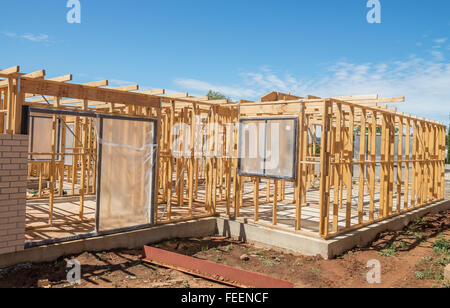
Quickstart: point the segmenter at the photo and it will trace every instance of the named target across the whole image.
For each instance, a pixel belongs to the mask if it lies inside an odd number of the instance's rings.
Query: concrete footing
[[[305,255],[314,256],[319,255],[326,259],[331,259],[344,253],[356,247],[364,247],[370,244],[381,233],[385,231],[397,231],[402,229],[418,218],[430,213],[438,213],[450,209],[450,200],[445,200],[398,216],[345,234],[331,239],[326,240],[295,233],[281,231],[254,224],[246,224],[226,219],[217,218],[218,231],[220,235],[237,237],[242,240],[253,242],[269,247],[274,247]]]
[[[45,246],[35,247],[18,252],[0,255],[0,269],[21,263],[34,262],[51,262],[63,256],[75,255],[86,251],[95,252],[124,248],[129,249],[141,248],[145,245],[151,244],[166,240],[178,238],[203,237],[216,235],[237,238],[243,241],[256,243],[266,247],[280,249],[300,254],[312,256],[319,255],[326,259],[330,259],[356,247],[364,247],[371,243],[380,232],[401,230],[411,222],[429,213],[438,213],[450,209],[450,200],[445,200],[404,214],[334,238],[327,240],[298,233],[289,232],[254,224],[241,222],[224,218],[213,217],[192,221],[170,224],[147,229],[85,239]]]
[[[206,218],[200,220],[176,223],[159,226],[153,228],[133,231],[116,234],[85,239],[26,249],[20,252],[0,255],[0,268],[5,268],[14,265],[24,263],[29,263],[50,262],[64,256],[68,256],[78,254],[86,251],[93,252],[98,252],[116,249],[136,249],[143,248],[144,245],[155,243],[175,238],[198,237],[204,237],[214,235],[216,228],[216,218]]]
[[[450,200],[445,200],[421,208],[398,216],[357,230],[337,237],[330,240],[329,258],[332,258],[341,254],[355,247],[365,247],[375,240],[378,234],[387,231],[396,231],[401,230],[417,219],[431,213],[439,213],[450,209]]]

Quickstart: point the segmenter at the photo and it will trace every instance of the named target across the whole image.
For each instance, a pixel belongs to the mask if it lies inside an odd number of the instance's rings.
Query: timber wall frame
[[[444,199],[445,147],[446,127],[441,123],[396,112],[396,108],[390,108],[378,104],[403,102],[404,98],[380,98],[376,95],[323,98],[312,96],[300,97],[288,94],[273,92],[262,98],[260,102],[244,101],[233,103],[225,101],[210,101],[206,98],[190,97],[186,94],[165,95],[164,89],[137,93],[138,85],[113,89],[100,87],[109,85],[106,80],[83,85],[68,83],[72,79],[71,75],[45,80],[45,70],[25,75],[19,72],[19,66],[0,71],[0,133],[19,134],[22,130],[22,106],[30,106],[54,110],[87,111],[102,114],[152,118],[157,119],[156,190],[154,215],[156,224],[170,223],[204,217],[219,215],[240,219],[244,203],[244,186],[253,183],[253,218],[246,221],[264,224],[259,217],[260,195],[260,184],[266,180],[267,202],[274,204],[270,226],[296,232],[302,231],[302,209],[308,204],[307,193],[316,183],[320,194],[316,204],[320,210],[319,225],[316,233],[304,232],[316,237],[329,238],[403,213]],[[237,123],[242,118],[297,118],[296,178],[291,180],[238,175],[238,131],[229,129],[228,123]],[[277,213],[278,203],[286,200],[285,193],[287,184],[294,188],[295,225],[292,229],[278,226]],[[52,158],[48,166],[50,177],[50,208],[54,198],[54,185],[58,167],[55,158],[58,154],[53,141]],[[175,134],[188,144],[188,153],[180,156],[175,155],[184,147],[174,148]],[[87,164],[81,154],[97,151],[94,143],[86,142],[80,155],[82,167]],[[174,129],[176,123],[188,125],[195,134],[189,134]],[[355,156],[355,139],[363,133],[366,137],[361,139]],[[79,198],[82,203],[84,193],[94,193],[86,186]],[[340,225],[340,213],[344,213],[344,226]],[[353,218],[355,202],[357,217]],[[377,138],[382,143],[377,147]],[[353,195],[358,201],[352,201]],[[358,177],[354,176],[357,169]]]
[[[220,164],[222,175],[224,168],[231,168],[231,159],[218,160],[211,155],[203,155],[202,151],[218,152],[214,142],[202,143],[199,156],[191,159],[180,158],[175,160],[176,149],[172,149],[173,139],[173,127],[175,123],[186,123],[194,127],[196,116],[200,118],[202,129],[220,118],[225,122],[233,122],[237,114],[237,108],[227,108],[219,106],[227,101],[208,101],[208,97],[191,97],[186,93],[165,95],[165,90],[134,92],[139,89],[138,85],[115,88],[100,88],[109,85],[107,80],[82,84],[66,83],[72,80],[72,74],[45,80],[45,70],[28,74],[20,73],[20,67],[16,66],[0,72],[0,133],[20,134],[28,124],[22,112],[24,107],[34,107],[41,110],[46,109],[53,115],[52,149],[50,153],[29,153],[30,158],[38,155],[51,155],[51,160],[43,162],[29,161],[29,174],[39,177],[39,192],[35,199],[49,199],[49,223],[36,228],[45,228],[58,225],[52,221],[53,204],[56,197],[80,196],[80,212],[79,223],[91,222],[84,217],[83,208],[85,196],[95,195],[97,187],[95,186],[98,144],[96,138],[87,133],[93,125],[92,120],[89,116],[73,116],[73,112],[109,116],[126,116],[136,118],[157,119],[157,126],[156,138],[158,145],[156,153],[156,166],[154,206],[154,217],[156,225],[205,217],[215,215],[217,198],[213,194],[213,173],[217,172],[216,166]],[[74,125],[73,133],[76,139],[74,152],[69,154],[63,150],[58,154],[57,143],[58,121]],[[79,193],[62,194],[61,179],[65,179],[60,163],[56,157],[74,156],[74,163],[71,174],[72,188],[76,184],[80,185]],[[201,211],[192,211],[194,196],[197,197],[200,184],[210,193],[205,195],[198,202],[205,208]],[[172,206],[181,207],[185,202],[185,191],[189,197],[189,211],[173,216]],[[42,184],[45,180],[49,182],[49,194],[42,193]],[[220,138],[208,128],[202,133],[213,138]],[[231,188],[231,177],[227,177],[227,187]],[[64,116],[60,115],[66,111],[71,114]],[[164,210],[159,212],[161,205],[165,205]],[[93,180],[89,183],[91,169]],[[55,186],[59,178],[60,188]],[[223,199],[225,191],[221,190]]]
[[[296,210],[296,230],[302,230],[301,212],[306,202],[306,194],[312,172],[311,165],[319,165],[319,200],[320,216],[319,235],[324,238],[332,237],[406,212],[444,199],[445,137],[446,128],[443,124],[395,112],[369,104],[363,104],[368,100],[349,97],[340,99],[320,99],[316,97],[311,99],[240,104],[240,116],[297,115],[300,124],[298,134],[299,138],[297,179],[294,181]],[[311,139],[316,137],[311,132],[310,127],[320,127],[320,160],[310,153]],[[354,196],[353,185],[358,189],[356,196],[358,209],[357,222],[353,221],[352,198],[346,196]],[[359,155],[355,155],[354,140],[358,132],[366,132],[366,138],[361,138]],[[279,200],[278,183],[275,179],[274,206],[274,213]],[[339,215],[341,210],[345,210],[345,227],[339,226]],[[256,196],[255,201],[255,222],[258,218]],[[381,138],[381,148],[377,148],[376,138]],[[359,169],[359,176],[354,178],[354,168]],[[369,203],[368,215],[365,214],[365,203]],[[365,199],[366,190],[370,198],[368,202]],[[380,175],[376,176],[375,168],[379,168]],[[273,226],[278,223],[274,214]],[[260,179],[254,179],[256,188]],[[375,193],[379,194],[379,201],[376,201]],[[407,142],[403,153],[403,141]],[[397,135],[398,143],[394,142]]]

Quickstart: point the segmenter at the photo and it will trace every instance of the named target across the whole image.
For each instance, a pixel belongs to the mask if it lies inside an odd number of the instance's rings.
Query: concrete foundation
[[[46,246],[42,246],[26,249],[20,252],[0,255],[0,268],[5,268],[14,265],[24,263],[28,263],[51,262],[61,257],[78,254],[86,251],[93,252],[98,252],[116,249],[139,249],[146,245],[163,241],[175,238],[200,237],[210,236],[215,234],[216,226],[216,218],[206,218],[199,220],[159,226],[153,228],[97,237],[56,244]]]
[[[371,243],[380,232],[401,230],[414,220],[430,213],[438,213],[450,209],[450,200],[445,200],[410,212],[328,240],[303,234],[279,230],[269,227],[222,218],[213,217],[192,221],[170,224],[147,229],[85,239],[51,245],[32,248],[19,252],[0,255],[0,269],[21,263],[34,262],[51,262],[63,256],[79,254],[85,251],[95,252],[121,248],[130,249],[137,249],[149,244],[157,243],[161,241],[177,238],[204,237],[216,235],[237,238],[243,241],[254,243],[267,247],[280,249],[300,254],[314,256],[319,255],[326,259],[330,259],[356,247],[364,247]]]
[[[217,218],[218,231],[220,235],[236,237],[243,240],[260,244],[269,247],[274,247],[305,255],[314,256],[319,255],[327,259],[331,259],[342,254],[347,251],[357,247],[364,247],[368,245],[381,233],[385,231],[397,231],[402,229],[418,218],[430,213],[438,213],[450,209],[450,200],[445,200],[378,223],[345,234],[331,239],[326,240],[296,233],[280,231],[275,229],[254,224],[248,224],[221,218]]]

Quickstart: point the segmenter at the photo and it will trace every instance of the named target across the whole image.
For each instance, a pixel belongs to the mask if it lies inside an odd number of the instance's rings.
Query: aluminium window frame
[[[31,114],[29,115],[30,127],[29,141],[30,145],[30,153],[34,153],[33,152],[34,138],[34,121],[36,118],[53,120],[52,116],[46,116],[38,113],[36,114]],[[61,153],[62,133],[62,124],[60,119],[58,117],[57,122],[57,134],[56,138],[57,138],[56,150],[55,161],[59,163],[61,159],[61,155],[57,155]],[[33,155],[30,154],[29,157],[28,161],[31,162],[51,162],[51,158],[49,159],[45,159],[33,158]],[[34,156],[39,157],[41,156],[39,155],[34,155]],[[47,155],[50,156],[52,155]]]
[[[99,225],[100,219],[100,204],[101,182],[101,164],[102,144],[99,143],[97,158],[97,177],[96,186],[97,186],[96,197],[95,230],[91,232],[63,238],[53,239],[49,239],[37,242],[29,242],[24,244],[26,249],[40,246],[68,242],[72,241],[122,233],[130,231],[149,229],[156,226],[155,207],[155,203],[157,199],[157,160],[157,150],[159,146],[157,138],[159,126],[158,125],[158,119],[153,117],[144,117],[98,113],[90,111],[78,111],[47,108],[46,109],[37,107],[23,106],[22,111],[22,122],[21,133],[25,135],[29,135],[29,118],[32,112],[53,115],[63,115],[99,118],[99,129],[97,138],[103,138],[103,123],[102,119],[112,119],[136,121],[151,122],[154,128],[153,137],[155,147],[152,157],[153,161],[151,183],[152,187],[151,206],[149,213],[149,219],[150,223],[146,224],[114,229],[115,230],[100,231]]]
[[[295,181],[297,177],[297,171],[298,161],[297,157],[298,151],[298,118],[290,116],[291,117],[247,117],[239,119],[239,126],[238,149],[238,166],[237,171],[239,175],[244,176],[265,178],[282,180]],[[293,131],[294,137],[294,142],[292,155],[293,157],[293,168],[292,172],[290,176],[279,176],[267,174],[265,169],[267,150],[267,130],[268,122],[273,121],[282,121],[285,120],[294,121],[294,127]],[[264,147],[264,170],[263,174],[259,173],[248,172],[242,171],[242,152],[243,130],[244,122],[250,122],[248,121],[257,122],[265,122],[265,131],[264,142],[266,143]]]

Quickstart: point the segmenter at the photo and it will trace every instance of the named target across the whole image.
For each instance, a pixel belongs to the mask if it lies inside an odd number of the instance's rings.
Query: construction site
[[[165,90],[140,91],[138,85],[114,88],[105,80],[82,84],[74,83],[71,75],[47,78],[45,70],[29,73],[21,72],[19,65],[0,71],[0,269],[27,262],[49,262],[65,256],[118,249],[139,249],[146,245],[191,238],[219,237],[224,241],[233,240],[295,254],[333,259],[355,248],[368,246],[383,232],[401,230],[424,215],[448,211],[450,207],[445,190],[446,126],[442,123],[398,112],[394,104],[407,104],[405,97],[381,97],[377,94],[341,93],[349,96],[323,97],[300,93],[271,92],[256,101],[242,100],[235,102],[191,96],[187,93],[167,94]],[[167,254],[159,256],[148,248],[143,257],[170,267]]]

